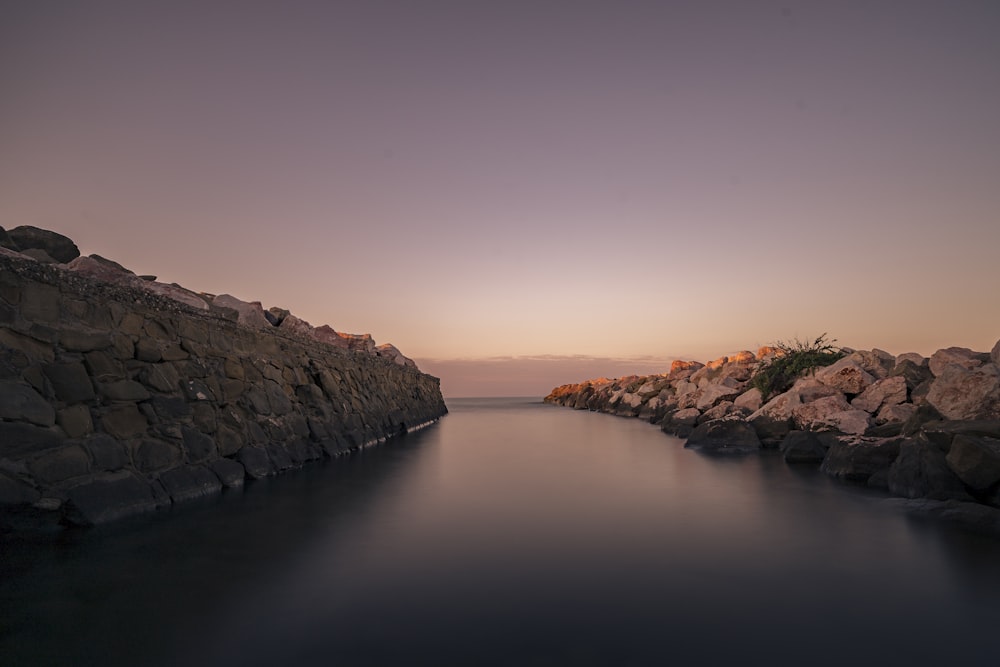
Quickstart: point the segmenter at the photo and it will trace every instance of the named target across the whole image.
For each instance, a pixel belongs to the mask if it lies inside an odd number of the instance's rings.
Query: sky
[[[442,380],[444,395],[543,395],[554,386],[593,377],[666,371],[672,358],[707,360],[773,342],[828,334],[844,346],[926,354],[953,345],[988,351],[1000,337],[1000,4],[992,0],[787,2],[722,1],[260,1],[68,2],[3,2],[0,12],[0,227],[32,224],[67,234],[81,249],[190,288],[283,307],[310,322],[392,343]]]

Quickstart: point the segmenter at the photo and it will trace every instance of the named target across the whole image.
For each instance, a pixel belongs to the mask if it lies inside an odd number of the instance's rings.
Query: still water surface
[[[219,500],[148,519],[33,545],[4,542],[0,586],[0,665],[420,665],[905,664],[1000,665],[1000,541],[914,521],[881,506],[878,495],[832,482],[816,472],[791,469],[775,456],[712,459],[690,451],[646,423],[544,405],[531,399],[449,400],[450,414],[433,427],[352,457],[255,484]]]

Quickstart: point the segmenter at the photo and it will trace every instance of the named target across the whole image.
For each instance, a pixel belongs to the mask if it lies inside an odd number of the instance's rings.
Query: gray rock
[[[869,386],[875,382],[875,377],[851,357],[845,357],[829,366],[816,370],[814,377],[820,382],[829,386],[833,387],[846,394],[858,394],[862,392]]]
[[[136,437],[144,434],[148,427],[147,418],[140,412],[135,404],[122,404],[111,408],[101,416],[101,424],[105,432],[118,439],[127,439]]]
[[[782,441],[780,447],[785,462],[791,464],[819,464],[824,460],[830,445],[829,439],[823,439],[816,433],[808,431],[791,431]]]
[[[120,470],[130,463],[126,450],[123,444],[109,436],[104,434],[97,434],[83,441],[83,445],[89,453],[95,471],[108,472],[114,472]]]
[[[945,418],[953,420],[975,420],[1000,418],[1000,367],[990,363],[970,369],[957,364],[949,364],[940,370],[927,395],[927,401],[937,409]]]
[[[0,459],[7,458],[18,461],[28,455],[54,448],[62,445],[67,436],[61,429],[53,427],[42,427],[26,423],[0,421]]]
[[[243,486],[246,474],[243,466],[239,462],[224,458],[211,461],[208,466],[226,488],[234,488]]]
[[[160,476],[160,481],[174,503],[178,503],[219,494],[222,489],[222,484],[219,478],[210,470],[201,466],[190,465],[165,471]]]
[[[102,350],[112,346],[112,342],[110,332],[99,331],[63,330],[59,336],[59,342],[62,347],[68,351],[85,352],[89,352],[95,350]]]
[[[949,467],[946,462],[944,452],[927,441],[914,439],[906,439],[901,442],[899,455],[890,467],[888,474],[888,489],[894,495],[909,498],[920,498],[972,500],[960,480]]]
[[[110,522],[134,515],[151,512],[168,504],[170,500],[157,496],[151,484],[131,475],[104,480],[98,480],[69,489],[68,496],[67,519],[72,523],[85,526]]]
[[[244,466],[247,475],[252,479],[260,479],[268,476],[274,473],[274,468],[267,453],[263,448],[248,445],[241,448],[236,455],[236,460]]]
[[[841,438],[832,444],[821,466],[822,472],[837,478],[854,481],[865,482],[876,472],[887,472],[890,466],[899,454],[901,438],[871,441],[858,438]]]
[[[36,479],[44,483],[53,483],[76,477],[83,476],[90,472],[90,461],[87,453],[80,445],[69,445],[58,449],[46,452],[29,463],[29,468]]]
[[[99,384],[99,393],[107,399],[117,401],[139,401],[149,399],[150,395],[148,391],[143,385],[138,382],[130,380],[123,380],[115,382]]]
[[[59,263],[67,263],[80,256],[80,251],[73,241],[67,237],[58,233],[31,226],[25,225],[10,229],[7,233],[10,240],[14,242],[21,251],[32,249],[39,249],[44,251]]]
[[[214,440],[211,437],[192,428],[182,427],[182,431],[184,447],[186,454],[186,459],[190,462],[199,462],[217,455],[217,451]]]
[[[94,428],[90,410],[86,405],[78,404],[59,410],[57,414],[57,423],[70,438],[82,438],[92,433]]]
[[[957,365],[966,369],[972,369],[981,365],[983,361],[979,354],[968,348],[958,347],[951,347],[939,350],[930,357],[929,364],[929,368],[932,374],[936,377],[940,376],[949,365]]]
[[[946,459],[948,467],[974,492],[985,494],[1000,483],[1000,439],[973,435],[959,434],[954,437]]]
[[[0,418],[13,421],[26,421],[36,425],[48,427],[55,424],[55,411],[49,403],[30,386],[25,383],[7,380],[0,380]]]
[[[150,438],[145,438],[134,444],[132,457],[135,467],[142,472],[153,472],[171,468],[177,466],[182,460],[183,456],[179,446],[162,440]]]
[[[41,497],[39,491],[21,481],[0,473],[0,507],[7,505],[18,505],[34,503]]]
[[[723,419],[709,422],[696,426],[687,439],[685,447],[712,454],[746,454],[758,451],[761,447],[760,441],[753,427],[744,421]]]
[[[42,367],[43,372],[51,384],[58,400],[70,404],[93,400],[96,396],[91,380],[81,362],[49,363]]]

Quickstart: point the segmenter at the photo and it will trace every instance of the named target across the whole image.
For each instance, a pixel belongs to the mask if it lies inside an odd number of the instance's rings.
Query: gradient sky
[[[543,394],[554,385],[595,376],[664,370],[673,357],[705,360],[782,339],[830,334],[846,346],[927,353],[951,344],[988,351],[1000,336],[1000,4],[991,0],[934,2],[554,1],[84,2],[4,2],[0,27],[0,227],[30,224],[65,232],[87,253],[96,252],[165,281],[287,308],[311,322],[393,343],[443,380],[445,395]]]

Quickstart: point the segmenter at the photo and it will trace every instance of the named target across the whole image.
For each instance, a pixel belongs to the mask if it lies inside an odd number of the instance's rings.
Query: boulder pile
[[[771,449],[779,451],[787,463],[815,465],[833,477],[882,489],[897,497],[922,500],[913,506],[927,513],[967,518],[974,527],[1000,532],[1000,510],[986,510],[1000,507],[1000,342],[988,353],[957,347],[940,349],[928,358],[915,353],[893,355],[881,350],[844,350],[845,356],[830,365],[803,373],[786,392],[766,397],[749,382],[756,372],[781,352],[772,347],[744,351],[709,362],[675,361],[667,374],[598,379],[557,387],[544,399],[547,403],[644,419],[659,425],[665,433],[688,439],[685,446],[713,454],[743,454]]]

